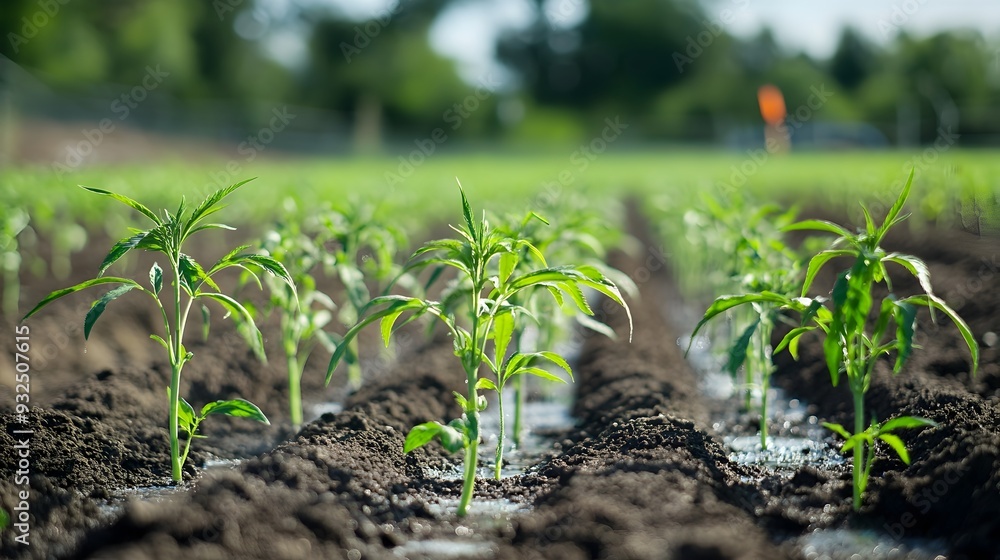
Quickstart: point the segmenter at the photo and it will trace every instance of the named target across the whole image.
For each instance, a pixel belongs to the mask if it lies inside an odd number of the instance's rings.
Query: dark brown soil
[[[213,343],[190,342],[196,358],[185,370],[184,392],[193,403],[241,395],[261,405],[273,422],[270,428],[246,421],[222,421],[206,427],[209,438],[196,443],[182,487],[123,497],[168,482],[165,390],[169,370],[146,335],[156,324],[140,302],[116,302],[83,350],[81,300],[62,302],[29,322],[34,355],[46,357],[33,366],[31,429],[31,547],[15,544],[12,531],[3,532],[1,556],[15,558],[435,558],[444,552],[409,546],[419,541],[442,540],[468,545],[457,557],[538,558],[786,558],[801,554],[784,540],[816,528],[870,527],[901,537],[940,537],[957,557],[982,558],[1000,553],[997,394],[1000,376],[995,348],[984,349],[980,376],[971,379],[958,334],[946,327],[928,332],[905,373],[896,378],[881,370],[866,403],[880,419],[906,412],[940,420],[942,427],[904,434],[915,460],[909,468],[886,454],[876,465],[867,504],[859,516],[850,509],[850,471],[804,467],[787,474],[735,463],[713,428],[710,412],[664,318],[667,276],[646,259],[618,255],[613,263],[641,283],[642,302],[632,302],[636,334],[629,344],[624,312],[608,305],[599,314],[619,331],[618,341],[586,336],[576,372],[575,429],[553,435],[551,454],[525,474],[496,481],[480,476],[472,516],[460,520],[451,513],[461,487],[453,472],[458,460],[432,445],[405,456],[401,448],[406,431],[417,422],[453,419],[459,412],[450,393],[464,389],[464,377],[446,337],[427,341],[416,327],[390,366],[383,359],[360,391],[345,398],[343,412],[324,415],[293,435],[285,411],[285,383],[272,326],[265,328],[271,364],[260,365],[222,317],[213,317]],[[926,257],[941,293],[965,315],[978,338],[1000,330],[996,313],[1000,274],[982,275],[979,262],[999,245],[941,235],[902,248]],[[850,408],[846,388],[830,389],[825,368],[804,341],[800,363],[785,363],[775,380],[795,396],[810,401],[820,418],[846,422]],[[15,429],[23,429],[5,403],[0,420],[0,501],[9,512],[17,505]],[[346,397],[344,389],[322,389],[326,358],[312,360],[304,378],[306,399],[317,403]],[[523,505],[526,511],[509,518],[491,513],[484,500],[501,498]],[[45,279],[27,287],[26,302],[68,283]],[[201,468],[212,457],[246,460],[227,467]],[[2,402],[13,403],[13,386],[2,385]],[[373,356],[378,345],[366,343],[362,353]]]

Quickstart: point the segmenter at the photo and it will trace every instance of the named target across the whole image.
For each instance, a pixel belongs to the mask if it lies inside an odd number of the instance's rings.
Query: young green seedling
[[[337,277],[345,289],[346,297],[340,308],[337,319],[347,328],[357,322],[361,311],[371,299],[368,283],[383,285],[394,279],[395,283],[407,283],[409,276],[399,275],[400,267],[395,261],[396,253],[407,245],[407,237],[401,229],[380,219],[374,206],[362,203],[353,203],[343,207],[318,214],[313,227],[317,231],[315,242],[328,251],[332,258],[323,261],[327,273]],[[356,339],[351,339],[345,359],[348,364],[348,380],[351,387],[357,390],[361,382],[361,370],[358,361],[358,344]]]
[[[531,211],[523,217],[510,216],[500,222],[499,228],[508,237],[525,239],[547,257],[548,263],[582,263],[594,266],[615,282],[618,287],[634,298],[638,296],[638,289],[628,276],[604,263],[607,243],[614,243],[616,231],[607,224],[605,218],[591,207],[585,199],[569,197],[563,200],[561,205],[552,209],[553,215],[542,217]],[[576,306],[566,305],[541,290],[533,290],[511,300],[513,304],[523,305],[532,317],[547,317],[545,321],[524,325],[516,329],[513,335],[513,348],[518,352],[554,348],[558,343],[567,338],[575,323],[582,327],[612,338],[616,335],[610,327],[586,314],[576,312]],[[515,389],[512,437],[514,446],[520,446],[521,442],[524,404],[529,376],[519,375],[511,379]],[[534,262],[529,251],[523,247],[519,253],[517,272],[528,272]]]
[[[314,239],[300,230],[297,219],[288,219],[266,234],[260,244],[260,249],[285,267],[294,283],[295,289],[278,277],[266,276],[264,280],[270,292],[267,311],[279,314],[283,350],[286,359],[289,393],[289,413],[294,429],[298,429],[303,421],[303,411],[301,397],[301,379],[306,362],[317,344],[321,344],[331,352],[335,349],[333,341],[323,329],[331,320],[334,303],[329,297],[316,289],[316,281],[311,272],[320,264],[332,259]]]
[[[530,363],[536,359],[548,360],[571,374],[569,366],[561,356],[550,351],[506,354],[516,325],[529,312],[511,301],[522,293],[543,287],[557,299],[567,296],[585,313],[592,313],[581,288],[590,286],[629,310],[617,287],[593,266],[548,267],[541,253],[525,239],[511,238],[492,228],[485,218],[477,222],[461,188],[464,222],[463,228],[453,228],[461,238],[431,241],[415,252],[406,270],[435,266],[432,282],[446,267],[458,270],[458,282],[443,301],[393,295],[374,298],[363,310],[359,323],[350,329],[331,360],[327,378],[328,383],[335,368],[347,351],[347,343],[369,324],[379,321],[384,342],[388,343],[401,315],[409,311],[410,315],[400,326],[427,312],[440,320],[452,336],[456,353],[466,375],[468,395],[454,394],[464,416],[444,424],[434,421],[415,426],[406,437],[404,451],[409,452],[437,438],[449,452],[464,450],[464,479],[457,515],[464,516],[472,498],[476,473],[480,435],[479,413],[486,409],[486,400],[479,390],[495,390],[502,408],[502,387],[509,379],[526,374],[556,381],[566,380]],[[516,274],[521,248],[526,248],[540,267]],[[495,467],[497,473],[502,462],[503,426],[501,413],[499,445]],[[494,379],[479,376],[483,362],[494,373]],[[493,358],[487,355],[488,340],[494,340]],[[467,300],[468,306],[455,303],[461,299]],[[458,323],[463,314],[468,326]]]
[[[718,298],[706,312],[695,331],[715,316],[739,305],[766,303],[801,314],[801,326],[790,330],[774,351],[786,349],[797,359],[799,342],[804,334],[819,329],[824,335],[823,349],[832,384],[837,387],[842,373],[846,374],[854,405],[854,433],[836,424],[824,424],[847,440],[842,448],[843,452],[853,451],[853,507],[860,509],[870,470],[875,460],[875,438],[884,441],[908,464],[910,459],[901,440],[893,432],[898,429],[935,425],[928,419],[903,416],[881,424],[874,420],[865,429],[864,397],[870,386],[876,363],[883,356],[895,352],[894,373],[898,373],[914,348],[913,342],[918,307],[928,307],[933,319],[935,311],[942,312],[956,325],[971,353],[973,376],[977,370],[979,355],[978,346],[968,325],[941,299],[933,294],[928,267],[919,259],[910,255],[886,252],[880,245],[888,231],[907,217],[900,214],[911,189],[913,172],[881,225],[876,226],[867,209],[863,206],[866,224],[863,231],[853,234],[841,226],[823,220],[807,220],[787,226],[784,230],[816,230],[839,235],[831,247],[813,256],[809,263],[799,297],[794,298],[768,291]],[[808,293],[813,281],[826,263],[839,257],[853,259],[853,266],[838,275],[830,297],[808,298]],[[893,294],[886,267],[894,263],[917,279],[923,293],[899,299]],[[879,283],[885,283],[888,294],[876,308],[872,289]],[[873,309],[878,309],[875,325],[869,325],[868,316]]]
[[[183,198],[175,213],[164,210],[162,216],[155,213],[144,205],[123,195],[96,188],[81,187],[91,192],[113,198],[141,213],[154,224],[147,230],[133,229],[133,234],[116,243],[100,266],[98,277],[50,294],[26,315],[23,320],[31,316],[54,300],[90,287],[105,284],[118,285],[94,303],[84,319],[84,336],[88,338],[95,323],[111,301],[133,290],[151,297],[159,310],[166,339],[154,333],[149,336],[166,349],[171,367],[171,377],[168,389],[169,409],[169,432],[171,452],[171,472],[173,480],[179,482],[182,478],[182,468],[192,441],[197,436],[197,429],[203,417],[214,414],[251,418],[266,424],[270,423],[257,406],[241,399],[211,403],[205,406],[198,416],[180,396],[181,373],[184,365],[194,357],[185,347],[183,340],[190,310],[195,301],[211,301],[221,305],[229,314],[241,316],[244,328],[251,329],[250,341],[254,350],[263,361],[263,339],[247,309],[230,296],[221,292],[213,277],[223,270],[234,267],[247,270],[249,265],[260,268],[282,280],[294,291],[294,283],[285,268],[271,257],[243,252],[249,246],[241,246],[227,254],[207,270],[182,250],[185,241],[198,232],[210,229],[235,229],[223,224],[205,223],[205,219],[222,209],[221,201],[249,181],[244,181],[214,192],[190,212]],[[155,262],[149,272],[149,288],[130,278],[103,276],[108,268],[133,249],[160,253],[166,258],[168,279],[173,287],[166,304],[174,311],[171,319],[160,297],[164,282],[164,270]],[[184,453],[180,452],[179,435],[182,429],[187,435]],[[207,308],[203,306],[202,320],[208,321]]]

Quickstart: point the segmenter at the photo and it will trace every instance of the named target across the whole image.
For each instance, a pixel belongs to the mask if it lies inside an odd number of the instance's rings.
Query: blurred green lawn
[[[180,194],[199,199],[212,190],[246,178],[258,177],[232,200],[227,219],[237,224],[277,218],[284,199],[294,196],[302,207],[354,197],[375,201],[401,214],[405,222],[425,221],[458,214],[455,181],[457,177],[477,205],[509,206],[520,209],[558,204],[563,193],[580,192],[596,198],[612,195],[660,195],[667,203],[688,204],[699,191],[750,190],[760,198],[819,205],[891,200],[912,166],[916,168],[915,192],[928,212],[961,193],[979,192],[993,199],[1000,191],[1000,150],[951,150],[809,152],[775,155],[762,151],[742,153],[665,147],[660,149],[610,150],[600,155],[575,149],[521,153],[411,155],[410,161],[397,157],[326,158],[204,162],[172,162],[89,167],[60,175],[44,167],[9,168],[0,171],[0,191],[7,205],[26,208],[36,223],[60,217],[94,228],[107,223],[108,212],[126,212],[126,207],[76,188],[77,183],[117,191],[154,206],[175,208]]]

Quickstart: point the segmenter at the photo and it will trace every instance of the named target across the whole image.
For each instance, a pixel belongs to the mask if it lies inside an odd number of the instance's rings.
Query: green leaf
[[[227,416],[253,419],[265,424],[270,425],[269,421],[259,407],[249,401],[239,398],[227,400],[219,400],[206,404],[201,411],[201,416],[206,417],[210,415],[223,415]]]
[[[202,283],[206,283],[215,290],[221,290],[211,278],[207,276],[201,265],[188,255],[181,253],[179,263],[179,271],[182,284],[186,287],[189,294],[194,295],[200,287]]]
[[[904,463],[908,465],[910,464],[910,458],[907,450],[902,440],[897,436],[892,434],[882,433],[877,437],[889,445],[897,454]]]
[[[853,238],[853,234],[841,226],[831,222],[823,220],[810,219],[794,223],[780,228],[782,232],[801,230],[817,230],[832,233],[844,238]]]
[[[901,416],[888,421],[880,426],[879,433],[888,433],[900,429],[927,427],[936,427],[940,424],[932,420],[920,417],[906,416]]]
[[[931,294],[927,294],[909,297],[899,301],[902,303],[909,303],[928,307],[932,307],[942,312],[951,319],[959,330],[969,349],[972,359],[972,376],[975,377],[978,368],[979,358],[979,347],[971,330],[964,320],[943,300]]]
[[[463,421],[459,419],[453,419],[448,425],[443,426],[438,436],[444,449],[450,453],[454,453],[461,450],[469,444],[466,435],[467,431],[467,427]]]
[[[851,435],[842,425],[834,423],[827,423],[825,422],[821,424],[826,428],[836,433],[846,439],[850,439]]]
[[[549,381],[561,383],[568,383],[565,379],[555,375],[544,369],[532,366],[528,367],[520,368],[508,374],[505,380],[516,375],[527,374],[533,375]]]
[[[149,218],[158,225],[163,224],[159,217],[148,208],[142,204],[126,196],[115,193],[105,190],[79,185],[84,189],[88,191],[110,197],[131,207]]]
[[[86,315],[84,322],[84,333],[85,339],[89,339],[89,335],[93,326],[104,311],[108,303],[137,287],[136,285],[129,284],[125,284],[111,290],[94,303]]]
[[[459,187],[461,195],[463,210],[463,216],[469,231],[473,238],[473,241],[480,241],[480,236],[475,224],[472,210],[465,193],[459,181]]]
[[[613,340],[617,339],[617,335],[613,329],[606,324],[597,320],[590,316],[583,314],[575,314],[574,317],[577,322],[582,326],[588,329],[603,335]]]
[[[155,334],[151,334],[150,337],[151,339],[156,341],[161,344],[164,348],[170,351],[170,347],[169,346],[165,340],[159,336]]]
[[[907,302],[894,302],[893,310],[893,316],[897,325],[896,332],[896,347],[897,355],[893,370],[898,373],[911,353],[913,348],[913,343],[916,321],[916,310],[915,306]]]
[[[431,442],[444,428],[441,424],[435,421],[430,421],[413,427],[407,435],[404,444],[404,453],[408,453]]]
[[[236,190],[255,178],[251,178],[220,189],[209,196],[194,210],[184,226],[182,233],[182,239],[188,237],[201,220],[210,215],[222,209],[218,204],[223,199]],[[177,220],[182,219],[178,215]]]
[[[891,253],[885,256],[882,260],[898,264],[902,266],[917,278],[923,291],[927,294],[933,294],[933,289],[931,283],[929,270],[926,264],[920,259],[914,256],[898,253]]]
[[[806,275],[801,290],[801,296],[805,297],[815,278],[824,265],[830,260],[837,257],[848,256],[855,256],[857,252],[849,250],[832,250],[825,250],[812,257],[809,262]]]
[[[210,310],[206,305],[201,305],[202,329],[202,335],[203,341],[207,341],[209,336],[210,328]]]
[[[512,313],[508,311],[500,313],[494,317],[493,330],[495,349],[495,364],[498,369],[505,359],[508,347],[513,335],[515,328],[515,322]]]
[[[862,209],[864,216],[866,224],[866,233],[870,236],[874,236],[877,230],[875,226],[869,211],[862,203]]]
[[[190,436],[194,436],[194,432],[196,431],[196,421],[195,412],[192,406],[184,399],[180,397],[178,404],[178,425]],[[168,396],[169,394],[169,387],[168,389]]]
[[[911,168],[911,171],[903,188],[892,207],[890,209],[878,233],[877,242],[880,242],[893,224],[897,223],[897,219],[910,193],[915,173],[915,168]]]
[[[491,380],[487,378],[479,378],[477,381],[475,386],[477,390],[490,390],[499,392],[499,390],[495,383]]]
[[[162,288],[162,270],[155,261],[150,270],[149,275],[151,286],[152,286],[154,295],[158,295]]]
[[[823,342],[824,356],[831,378],[832,385],[835,387],[839,384],[840,364],[844,358],[843,345],[839,329],[831,328],[826,334]]]
[[[22,322],[53,301],[65,296],[96,285],[105,284],[128,284],[143,289],[135,281],[127,278],[113,277],[100,277],[83,282],[68,288],[63,289],[52,292],[41,301],[21,319]]]
[[[355,309],[359,310],[365,306],[371,298],[367,287],[365,283],[363,273],[352,265],[351,263],[337,265],[337,269],[338,275],[347,292],[348,298]]]
[[[334,371],[349,349],[349,343],[363,328],[372,323],[394,314],[398,315],[403,312],[410,311],[414,312],[414,318],[427,311],[431,308],[431,303],[415,298],[400,296],[383,296],[372,299],[360,312],[364,313],[371,307],[383,304],[389,304],[384,308],[365,316],[346,333],[332,356],[328,367],[326,379],[327,384],[331,381]]]
[[[773,303],[782,306],[790,304],[790,300],[785,296],[771,292],[766,291],[759,293],[736,295],[726,295],[716,298],[706,311],[703,317],[696,326],[691,336],[688,347],[685,352],[685,354],[689,351],[695,337],[700,330],[708,321],[730,309],[742,305],[756,303]]]
[[[390,339],[395,322],[402,313],[406,311],[406,309],[401,309],[385,316],[381,319],[380,328],[383,341],[386,348],[388,348],[390,343]]]
[[[747,351],[754,333],[760,323],[759,317],[748,327],[744,331],[737,339],[730,348],[728,354],[728,359],[724,369],[729,372],[732,376],[736,376],[738,369],[746,361]]]
[[[149,233],[144,231],[129,237],[125,238],[117,242],[109,252],[101,264],[99,269],[98,276],[102,276],[108,268],[123,256],[142,242]]]
[[[519,260],[518,254],[514,252],[506,252],[501,255],[499,261],[499,280],[502,284],[507,282],[517,265]]]
[[[816,329],[818,327],[808,326],[794,328],[788,332],[780,342],[773,352],[775,353],[779,352],[787,346],[790,354],[792,355],[793,359],[798,360],[798,345],[802,336],[806,333]]]
[[[262,333],[260,332],[248,310],[241,304],[230,296],[221,293],[207,292],[198,293],[198,298],[207,298],[215,301],[218,303],[231,314],[241,319],[243,323],[244,328],[250,329],[250,336],[246,337],[253,350],[262,361],[266,361],[264,350]]]

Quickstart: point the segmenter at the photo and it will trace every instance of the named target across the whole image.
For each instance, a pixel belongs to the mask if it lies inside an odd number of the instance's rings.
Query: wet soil
[[[460,520],[452,514],[461,483],[453,474],[459,461],[432,445],[405,456],[401,449],[406,431],[417,422],[453,419],[459,412],[450,393],[464,390],[464,378],[447,338],[425,339],[417,328],[391,361],[384,360],[357,393],[323,388],[326,359],[313,360],[304,378],[309,401],[343,400],[343,411],[322,416],[293,434],[284,411],[284,383],[274,331],[264,327],[272,363],[260,365],[222,317],[213,317],[214,342],[190,344],[197,357],[185,371],[185,389],[193,402],[241,396],[262,404],[273,426],[228,420],[213,424],[192,453],[183,486],[169,487],[165,386],[169,371],[146,336],[155,320],[139,302],[116,301],[117,320],[98,327],[83,353],[80,301],[62,303],[29,321],[33,346],[46,363],[33,369],[30,465],[31,546],[17,545],[10,530],[3,532],[1,556],[15,558],[393,558],[793,558],[804,554],[787,539],[821,528],[870,527],[898,537],[941,537],[955,557],[984,558],[1000,553],[998,456],[997,359],[995,348],[984,348],[980,375],[971,379],[958,335],[944,326],[927,334],[905,373],[897,377],[880,370],[866,405],[881,418],[907,412],[937,419],[943,426],[904,434],[915,462],[908,467],[885,453],[876,464],[869,499],[860,515],[850,509],[850,471],[806,466],[787,473],[735,462],[712,425],[711,413],[677,344],[679,334],[663,319],[664,302],[670,302],[667,270],[643,257],[618,254],[612,262],[640,284],[642,301],[632,302],[635,330],[630,344],[624,312],[601,305],[599,316],[618,330],[618,340],[583,335],[583,350],[575,367],[574,428],[551,435],[551,453],[525,473],[496,481],[481,475],[471,516]],[[997,330],[998,273],[980,274],[981,261],[998,245],[940,234],[904,248],[925,257],[942,294],[959,308],[960,286],[982,286],[960,310],[980,339]],[[850,408],[846,388],[830,389],[825,368],[803,341],[801,362],[784,362],[774,380],[823,419],[847,422]],[[9,512],[18,506],[16,431],[26,428],[13,417],[13,375],[4,375],[0,396],[0,500]],[[25,301],[68,283],[47,279],[28,286]],[[205,469],[205,463],[218,458],[241,460]]]

